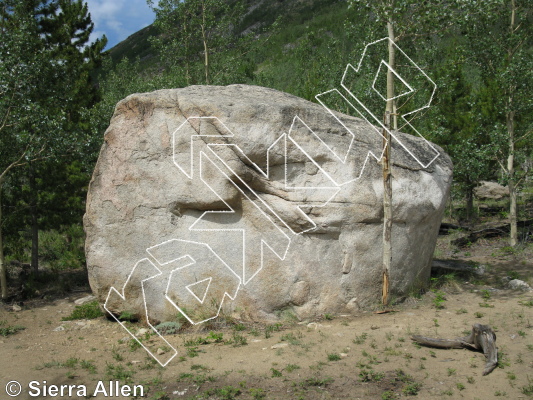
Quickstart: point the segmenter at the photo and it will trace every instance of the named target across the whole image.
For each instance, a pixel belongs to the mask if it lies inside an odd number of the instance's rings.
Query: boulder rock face
[[[302,319],[328,313],[344,313],[372,307],[381,299],[382,271],[382,173],[379,161],[382,145],[380,131],[361,119],[328,111],[325,107],[272,89],[233,84],[227,87],[199,86],[132,95],[118,103],[105,138],[90,186],[85,217],[86,253],[91,289],[111,313],[131,312],[152,322],[171,321],[180,313],[196,324],[228,312],[243,319],[270,320],[289,312]],[[451,183],[452,167],[450,159],[440,148],[413,136],[398,134],[392,144],[393,176],[393,261],[391,269],[391,296],[401,296],[427,282],[439,227]]]
[[[503,186],[496,182],[486,181],[481,181],[478,187],[474,188],[474,192],[475,196],[479,199],[494,199],[498,200],[509,196],[509,189],[507,186]]]

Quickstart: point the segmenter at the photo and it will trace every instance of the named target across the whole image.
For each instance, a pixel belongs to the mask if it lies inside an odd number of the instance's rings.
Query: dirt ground
[[[354,315],[327,315],[316,321],[284,321],[278,325],[256,326],[229,320],[222,330],[181,333],[164,337],[178,350],[178,355],[165,368],[158,365],[127,333],[120,325],[103,317],[91,320],[61,321],[74,310],[74,300],[89,294],[78,292],[63,299],[26,301],[20,311],[14,311],[11,305],[0,305],[0,328],[23,326],[24,330],[0,338],[0,399],[6,399],[6,384],[15,380],[21,384],[22,392],[17,398],[91,398],[101,382],[116,381],[133,389],[135,385],[142,385],[144,397],[154,399],[394,399],[415,396],[422,399],[522,399],[533,398],[533,292],[514,291],[504,287],[502,277],[513,276],[533,284],[533,247],[531,243],[512,251],[503,239],[483,239],[463,250],[450,245],[453,235],[440,237],[435,254],[437,258],[471,261],[486,268],[484,275],[458,276],[447,275],[433,278],[434,290],[409,298],[386,313],[364,312]],[[483,353],[466,350],[443,350],[416,346],[409,338],[415,334],[433,337],[450,338],[468,335],[474,323],[489,324],[496,332],[500,366],[487,376],[481,376],[485,360]],[[95,398],[110,398],[110,389],[99,390]],[[72,385],[70,396],[66,386],[62,395],[53,386]],[[143,325],[131,323],[132,330],[138,331]],[[16,384],[11,382],[7,390],[17,390]],[[135,398],[134,394],[125,392],[124,398]]]

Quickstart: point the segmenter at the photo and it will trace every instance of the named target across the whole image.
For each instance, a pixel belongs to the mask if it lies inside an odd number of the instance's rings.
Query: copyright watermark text
[[[28,393],[30,397],[51,397],[70,398],[81,397],[85,398],[100,395],[107,397],[144,397],[144,387],[141,385],[124,385],[117,381],[98,381],[94,388],[90,389],[85,385],[66,384],[60,385],[48,384],[47,381],[32,381],[28,383]],[[23,389],[22,385],[17,381],[11,381],[6,384],[5,389],[6,394],[11,397],[17,397],[22,393]]]

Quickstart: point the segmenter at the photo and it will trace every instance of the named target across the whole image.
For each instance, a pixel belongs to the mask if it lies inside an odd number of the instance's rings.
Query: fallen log
[[[499,237],[507,235],[510,231],[510,224],[505,224],[503,225],[495,226],[472,232],[465,236],[451,241],[452,244],[461,247],[466,247],[480,239],[483,238]],[[523,228],[528,227],[533,225],[533,218],[528,220],[520,221],[517,223],[519,228]]]
[[[443,271],[450,271],[459,273],[463,273],[481,275],[485,274],[485,269],[483,266],[479,266],[459,261],[451,260],[440,260],[434,259],[432,262],[431,271],[437,273]]]
[[[468,228],[457,225],[450,223],[443,223],[445,222],[441,223],[439,230],[439,235],[446,235],[452,232],[449,231],[456,230],[469,230]]]
[[[448,349],[457,349],[464,348],[472,350],[483,351],[486,359],[486,363],[483,373],[484,376],[488,374],[494,370],[498,364],[496,342],[496,335],[489,325],[474,324],[470,335],[461,338],[453,339],[437,339],[425,337],[419,335],[415,335],[410,338],[421,345],[430,347]]]

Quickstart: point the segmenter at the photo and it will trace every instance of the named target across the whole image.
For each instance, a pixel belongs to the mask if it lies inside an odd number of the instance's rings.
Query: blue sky
[[[92,20],[95,25],[91,38],[94,40],[105,34],[108,39],[108,44],[106,49],[110,49],[115,45],[122,41],[135,32],[150,24],[154,21],[155,15],[147,4],[146,0],[86,0]]]

